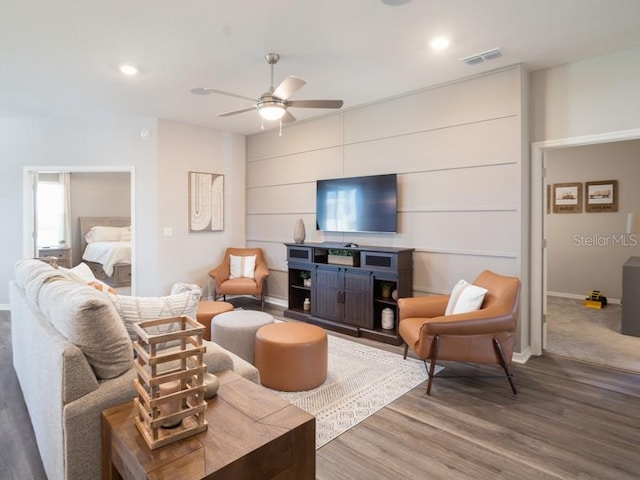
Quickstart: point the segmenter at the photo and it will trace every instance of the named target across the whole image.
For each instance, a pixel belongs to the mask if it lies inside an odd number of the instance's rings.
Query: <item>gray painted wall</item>
[[[574,296],[586,296],[590,290],[598,289],[611,300],[620,300],[621,294],[622,266],[630,256],[640,256],[640,234],[636,237],[626,236],[628,213],[640,213],[640,190],[637,185],[640,178],[640,140],[550,150],[546,158],[548,184],[608,180],[618,180],[618,212],[602,213],[584,213],[556,214],[550,213],[545,216],[545,231],[548,244],[548,289],[551,294]]]

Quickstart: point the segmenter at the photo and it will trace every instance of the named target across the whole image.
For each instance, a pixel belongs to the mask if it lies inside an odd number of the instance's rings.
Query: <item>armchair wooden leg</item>
[[[513,380],[513,374],[510,372],[502,346],[498,339],[493,338],[493,343],[500,360],[500,364],[505,372],[506,375],[511,387],[514,394],[518,394]]]
[[[439,347],[439,337],[437,334],[433,339],[431,347],[430,367],[429,368],[428,376],[427,395],[430,395],[431,388],[433,380],[435,373],[435,367],[437,359]]]
[[[408,352],[408,345],[405,341],[404,348],[404,352],[403,359],[405,359],[406,360]]]

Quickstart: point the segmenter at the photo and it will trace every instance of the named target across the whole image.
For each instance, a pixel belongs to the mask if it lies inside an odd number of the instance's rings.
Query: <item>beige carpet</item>
[[[320,447],[351,428],[418,385],[422,384],[427,378],[425,364],[421,361],[411,358],[403,359],[402,355],[367,346],[328,334],[328,346],[329,351],[327,380],[318,388],[303,392],[284,392],[270,390],[276,394],[316,417],[316,449]],[[437,366],[437,373],[443,368]]]
[[[581,300],[549,296],[547,312],[547,352],[571,358],[636,372],[640,372],[640,338],[621,334],[621,305],[608,304],[604,309],[595,309],[584,307]]]

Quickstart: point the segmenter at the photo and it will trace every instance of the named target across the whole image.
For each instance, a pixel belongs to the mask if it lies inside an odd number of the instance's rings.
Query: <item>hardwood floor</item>
[[[549,355],[533,358],[525,365],[513,365],[519,395],[513,395],[505,378],[466,377],[436,378],[430,398],[425,392],[426,385],[419,386],[317,451],[317,476],[318,480],[435,479],[631,479],[640,479],[640,463],[637,459],[640,443],[640,375]],[[45,479],[26,411],[11,362],[8,312],[0,312],[0,379],[2,383],[0,394],[0,477],[8,479]],[[499,367],[466,365],[444,362],[444,375],[474,375],[501,374]],[[400,353],[402,348],[346,337]],[[270,313],[280,317],[281,311],[269,309]]]

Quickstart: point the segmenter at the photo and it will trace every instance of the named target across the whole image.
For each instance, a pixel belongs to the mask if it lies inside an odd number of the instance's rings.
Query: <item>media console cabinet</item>
[[[289,307],[284,313],[285,317],[316,324],[328,329],[354,336],[360,336],[399,346],[403,341],[398,333],[398,311],[396,299],[413,295],[413,249],[371,246],[350,247],[333,243],[287,244],[288,280]],[[384,329],[382,320],[383,311],[388,308],[393,312],[393,329]],[[310,307],[305,309],[305,299],[310,300]],[[395,298],[387,295],[395,290]]]

